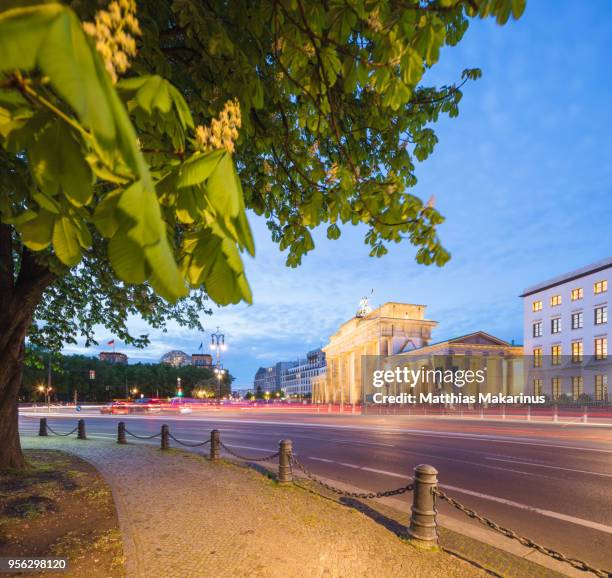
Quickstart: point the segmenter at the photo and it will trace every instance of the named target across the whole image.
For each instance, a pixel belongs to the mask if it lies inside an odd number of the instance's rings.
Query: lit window
[[[594,283],[594,293],[597,294],[603,293],[607,291],[607,280],[602,280]]]
[[[534,312],[541,311],[543,307],[543,303],[540,299],[539,301],[534,301],[532,304],[532,311]]]
[[[571,300],[574,301],[579,300],[583,298],[583,289],[581,288],[576,288],[571,291]]]
[[[561,345],[552,345],[551,350],[551,361],[552,365],[560,365],[561,361]]]
[[[560,397],[561,393],[561,378],[557,377],[553,377],[551,381],[551,394],[553,399],[556,399]]]
[[[603,374],[604,375],[595,375],[595,401],[608,401],[608,386],[607,375]]]
[[[583,328],[583,313],[581,312],[577,312],[572,314],[571,319],[571,326],[573,330]]]
[[[542,326],[543,326],[542,322],[537,322],[533,324],[533,337],[541,337],[543,332],[542,331]]]
[[[560,333],[561,331],[561,318],[553,318],[555,319],[551,319],[551,333],[553,334]]]
[[[550,299],[550,305],[553,306],[557,306],[561,305],[562,301],[562,299],[561,295],[552,295]]]
[[[595,346],[595,360],[602,360],[607,359],[607,353],[608,355],[607,346],[607,337],[603,337],[599,338],[595,338],[594,342]]]
[[[543,392],[543,380],[539,378],[535,378],[533,381],[533,387],[534,395],[541,395]]]
[[[607,323],[608,318],[607,311],[607,306],[602,306],[594,308],[594,322],[596,325],[603,324]]]
[[[583,361],[583,341],[575,341],[571,343],[572,359],[572,363],[579,363]]]
[[[575,401],[583,394],[584,390],[583,376],[572,376],[572,396]]]
[[[541,367],[542,367],[542,347],[538,347],[533,349],[533,364],[534,368]]]

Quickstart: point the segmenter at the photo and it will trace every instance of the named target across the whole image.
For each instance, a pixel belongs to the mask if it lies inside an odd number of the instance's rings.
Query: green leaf
[[[79,239],[79,232],[73,222],[67,216],[62,216],[55,220],[53,228],[53,247],[56,255],[61,262],[70,267],[76,265],[80,260],[82,256]]]
[[[55,216],[54,214],[44,210],[41,210],[36,217],[22,224],[16,224],[21,236],[22,242],[30,249],[34,251],[39,251],[47,248],[51,242],[54,228]]]
[[[165,114],[170,111],[172,104],[169,89],[169,83],[164,79],[159,76],[149,76],[146,81],[139,89],[136,93],[135,98],[138,105],[145,111],[150,114],[156,109]]]
[[[123,192],[123,189],[116,189],[103,196],[96,207],[93,218],[93,222],[96,227],[103,237],[110,238],[114,236],[119,225],[119,221],[117,211],[117,207],[120,197]]]
[[[218,150],[207,153],[198,153],[182,164],[178,171],[178,178],[176,182],[176,187],[187,187],[203,183],[215,170],[220,161],[225,154],[226,151]]]
[[[120,233],[113,236],[108,246],[108,254],[110,262],[120,279],[128,283],[140,284],[146,280],[149,272],[146,267],[144,251],[133,241],[128,237]]]
[[[341,235],[341,231],[339,227],[335,224],[333,224],[328,227],[327,232],[327,238],[331,240],[335,240],[339,238]]]

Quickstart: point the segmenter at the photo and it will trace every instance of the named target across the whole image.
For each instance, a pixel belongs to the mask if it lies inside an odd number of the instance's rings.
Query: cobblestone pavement
[[[373,578],[396,577],[459,577],[486,576],[484,572],[464,561],[442,552],[428,553],[420,552],[366,515],[297,487],[282,487],[258,472],[226,462],[212,463],[198,455],[174,450],[163,452],[151,446],[139,445],[121,446],[109,441],[27,437],[22,440],[24,447],[61,449],[72,452],[94,464],[106,478],[112,488],[123,534],[128,576],[141,578],[236,577],[364,577]]]

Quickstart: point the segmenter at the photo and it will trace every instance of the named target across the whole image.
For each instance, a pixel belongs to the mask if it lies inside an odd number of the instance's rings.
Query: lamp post
[[[222,368],[222,366],[218,365],[215,369],[214,371],[217,378],[217,397],[219,398],[222,396],[220,395],[221,389],[221,382],[226,372],[227,371]]]
[[[225,342],[225,335],[221,332],[218,326],[216,332],[211,334],[211,349],[215,350],[216,356],[215,372],[217,379],[217,397],[220,398],[221,382],[222,378],[226,371],[222,368],[221,361],[221,351],[225,351],[227,348]]]
[[[52,391],[52,387],[48,386],[45,387],[45,386],[41,384],[37,387],[38,391],[44,394],[47,405],[48,411],[50,411],[50,392]]]

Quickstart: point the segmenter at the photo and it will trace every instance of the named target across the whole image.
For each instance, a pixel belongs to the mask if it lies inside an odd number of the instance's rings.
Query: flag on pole
[[[107,342],[109,343],[106,344],[110,345],[114,345],[115,344],[115,340],[114,339]]]

